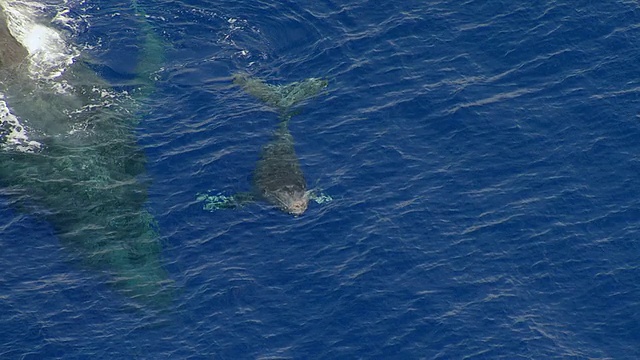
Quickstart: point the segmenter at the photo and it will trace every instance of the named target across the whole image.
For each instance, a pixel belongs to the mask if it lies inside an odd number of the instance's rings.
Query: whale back
[[[0,69],[12,68],[22,63],[28,57],[28,51],[11,33],[8,27],[7,19],[4,10],[0,4]]]
[[[308,200],[305,178],[295,151],[293,138],[285,126],[281,126],[275,134],[274,139],[263,147],[260,159],[257,164],[253,177],[254,185],[261,197],[278,207],[285,212],[296,213],[303,213],[307,206]]]

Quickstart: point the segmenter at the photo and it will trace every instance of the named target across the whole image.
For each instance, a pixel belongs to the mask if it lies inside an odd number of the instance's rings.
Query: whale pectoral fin
[[[312,192],[309,195],[309,199],[312,200],[318,204],[321,204],[333,201],[332,197],[326,194],[319,192],[320,193]]]
[[[244,206],[247,204],[255,201],[255,195],[249,192],[243,192],[232,195],[224,195],[220,193],[213,194],[211,193],[198,193],[196,200],[199,202],[203,202],[203,210],[212,211],[223,209],[236,209]]]

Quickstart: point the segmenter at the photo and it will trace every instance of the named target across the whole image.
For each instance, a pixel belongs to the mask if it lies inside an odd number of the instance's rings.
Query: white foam
[[[1,149],[25,152],[34,152],[40,149],[42,146],[39,142],[30,140],[27,133],[27,130],[24,125],[20,123],[19,119],[11,113],[4,100],[0,100],[0,133],[2,136],[2,141],[0,144]],[[0,93],[0,99],[4,98]]]
[[[48,0],[46,4],[38,3],[32,0],[20,1],[0,0],[0,4],[6,13],[9,29],[14,37],[26,48],[29,54],[29,61],[26,74],[32,81],[37,92],[48,92],[61,96],[61,101],[67,101],[64,97],[78,95],[72,90],[73,84],[68,83],[62,75],[67,71],[80,53],[80,49],[71,41],[81,28],[88,25],[85,18],[81,16],[74,18],[66,5],[68,0],[52,0],[58,4],[53,4]],[[4,97],[0,92],[0,149],[27,152],[36,152],[44,146],[31,138],[35,135],[42,136],[63,136],[67,135],[80,136],[90,130],[87,117],[82,114],[92,111],[96,108],[103,109],[116,105],[123,97],[128,97],[127,92],[117,93],[110,89],[96,87],[91,90],[93,94],[77,108],[65,109],[66,118],[44,120],[38,117],[38,111],[46,111],[46,104],[40,104],[40,109],[33,111],[15,111],[21,114],[30,112],[32,117],[27,119],[16,117],[7,105]],[[67,128],[62,124],[44,128],[66,129],[65,133],[47,134],[38,126],[45,121],[70,122]],[[83,50],[87,50],[94,46],[101,46],[97,44],[82,46]],[[12,106],[29,106],[29,104],[19,103]],[[55,102],[56,96],[48,97],[49,101]],[[51,19],[51,13],[57,14]],[[10,98],[6,98],[11,106]]]
[[[44,5],[38,3],[26,1],[1,1],[7,15],[9,29],[16,38],[29,51],[29,71],[31,76],[36,79],[50,80],[60,76],[68,66],[72,64],[79,52],[65,41],[61,33],[51,26],[51,21],[47,22],[40,19],[44,10]],[[61,10],[58,17],[54,20],[67,25],[70,20],[66,15],[65,11]]]

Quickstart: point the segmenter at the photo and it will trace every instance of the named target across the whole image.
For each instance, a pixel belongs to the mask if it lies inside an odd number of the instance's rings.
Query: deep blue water
[[[143,2],[149,21],[166,43],[166,63],[138,127],[152,182],[147,209],[158,219],[166,268],[180,289],[173,307],[164,313],[128,309],[124,298],[94,272],[70,263],[50,224],[10,207],[8,197],[2,198],[0,214],[0,358],[13,359],[464,359],[636,359],[640,357],[640,138],[640,44],[640,3],[633,1],[299,1],[215,1]],[[312,204],[306,214],[296,219],[260,202],[237,210],[204,211],[195,195],[211,190],[229,194],[250,189],[251,171],[278,121],[278,114],[232,85],[232,73],[247,72],[277,85],[316,76],[330,79],[327,92],[305,103],[289,124],[308,183],[334,197],[332,203]],[[127,2],[88,1],[67,3],[73,17],[84,20],[73,41],[88,44],[100,73],[115,85],[131,76],[132,26],[126,19],[132,12]]]

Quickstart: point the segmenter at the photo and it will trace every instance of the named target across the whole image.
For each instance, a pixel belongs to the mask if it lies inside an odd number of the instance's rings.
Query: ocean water
[[[147,158],[146,172],[151,181],[146,209],[158,220],[163,265],[177,289],[173,302],[160,311],[139,305],[108,285],[103,273],[71,262],[52,225],[35,214],[20,210],[6,188],[0,201],[0,359],[636,359],[640,357],[640,131],[640,69],[640,4],[636,1],[324,1],[139,1],[147,22],[166,47],[163,66],[155,75],[155,92],[143,99],[135,134]],[[240,71],[279,85],[318,76],[329,80],[327,91],[301,105],[289,124],[309,187],[330,195],[333,201],[311,205],[305,214],[295,218],[261,202],[237,209],[206,211],[196,196],[208,192],[230,195],[251,189],[251,176],[261,149],[278,125],[278,113],[233,85],[232,76]],[[93,70],[112,85],[115,93],[125,93],[136,69],[138,21],[128,1],[69,0],[32,4],[33,17],[62,37],[62,59],[87,54]]]

